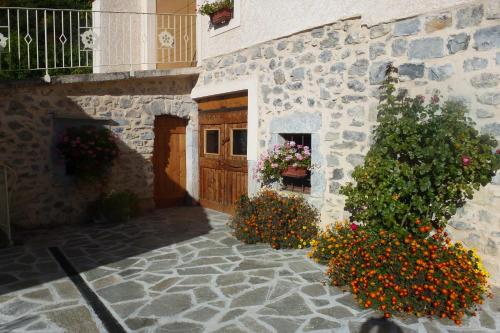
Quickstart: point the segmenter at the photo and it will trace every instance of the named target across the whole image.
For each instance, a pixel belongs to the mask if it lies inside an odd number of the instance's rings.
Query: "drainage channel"
[[[49,247],[49,250],[61,267],[77,288],[87,302],[97,315],[109,333],[126,333],[126,331],[120,323],[116,319],[95,293],[82,278],[77,271],[63,253],[58,247]]]

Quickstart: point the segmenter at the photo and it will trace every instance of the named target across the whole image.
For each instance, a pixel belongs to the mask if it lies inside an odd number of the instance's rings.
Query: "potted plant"
[[[259,179],[266,185],[275,182],[280,182],[283,176],[295,178],[304,178],[308,176],[308,171],[312,169],[311,160],[311,154],[309,146],[298,145],[293,141],[287,141],[282,144],[276,144],[273,149],[262,155],[258,163],[256,170]]]
[[[209,16],[211,21],[212,25],[217,26],[221,25],[226,24],[231,20],[233,16],[234,0],[220,0],[213,2],[206,2],[200,6],[199,11],[200,14]]]

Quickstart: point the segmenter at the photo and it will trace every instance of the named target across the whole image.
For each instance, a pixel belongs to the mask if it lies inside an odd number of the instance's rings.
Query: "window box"
[[[213,26],[219,26],[227,24],[232,19],[233,15],[233,9],[231,8],[223,8],[218,11],[210,15],[210,19]]]
[[[301,178],[305,178],[308,176],[307,169],[298,167],[289,166],[284,170],[282,171],[281,175],[285,177],[295,178],[299,179]]]

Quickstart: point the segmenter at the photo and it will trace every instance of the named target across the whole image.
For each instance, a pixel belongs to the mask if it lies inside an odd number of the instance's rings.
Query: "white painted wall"
[[[98,36],[97,47],[94,51],[94,73],[152,69],[156,68],[156,15],[147,15],[156,12],[156,0],[94,0],[93,5],[93,27]]]
[[[355,16],[361,16],[364,23],[370,26],[385,21],[413,16],[420,14],[470,2],[469,0],[321,0],[234,0],[240,2],[241,10],[240,25],[228,31],[216,35],[209,31],[209,17],[203,16],[198,29],[198,37],[199,43],[198,54],[200,60],[228,53],[263,42],[295,33],[300,31],[334,22],[338,20]],[[206,0],[197,0],[198,6]]]

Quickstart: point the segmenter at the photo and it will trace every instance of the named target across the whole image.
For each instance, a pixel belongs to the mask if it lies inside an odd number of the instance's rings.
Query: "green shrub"
[[[138,215],[140,211],[139,206],[139,200],[137,195],[129,191],[122,192],[113,192],[109,194],[103,194],[94,202],[89,205],[88,211],[92,222],[105,223],[121,223],[129,221],[130,218]]]
[[[285,248],[299,248],[308,247],[313,239],[317,236],[318,230],[319,214],[317,210],[313,207],[301,196],[283,196],[274,191],[268,190],[264,190],[253,198],[242,196],[237,205],[236,211],[231,223],[236,238],[246,243],[252,244],[261,242],[270,244],[274,249]]]
[[[403,95],[395,96],[395,69],[390,67],[387,79],[383,87],[383,100],[379,106],[378,125],[374,132],[373,144],[366,156],[364,165],[356,167],[352,175],[355,183],[349,183],[341,189],[341,193],[347,196],[346,208],[351,214],[352,220],[362,222],[375,228],[381,228],[402,233],[408,232],[425,236],[433,228],[443,227],[448,219],[473,196],[474,191],[489,183],[500,165],[500,155],[493,153],[498,143],[489,135],[481,135],[474,127],[471,119],[467,117],[468,110],[461,104],[449,102],[440,105],[438,96],[432,97],[430,103],[424,103],[424,97],[409,98]]]
[[[199,11],[200,14],[209,16],[223,9],[230,9],[234,8],[234,0],[217,0],[219,1],[211,2],[206,2],[200,6]]]

